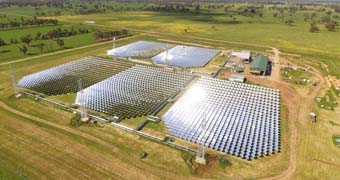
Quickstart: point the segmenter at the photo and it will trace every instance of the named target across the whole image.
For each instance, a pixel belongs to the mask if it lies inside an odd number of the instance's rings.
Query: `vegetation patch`
[[[339,124],[333,121],[329,121],[332,126],[340,126]]]
[[[218,164],[221,169],[225,169],[226,167],[231,166],[231,162],[224,156],[220,156],[222,157],[218,157]]]
[[[71,118],[69,125],[73,127],[79,127],[81,124],[81,115],[78,113],[76,113],[74,117]]]
[[[338,106],[338,104],[337,100],[331,90],[328,90],[324,96],[322,97],[317,97],[316,101],[318,105],[320,108],[324,108],[328,110],[334,110],[334,108]]]
[[[27,179],[29,178],[21,177],[23,176],[19,174],[10,168],[1,164],[0,165],[0,179],[13,180],[22,180]]]
[[[332,140],[333,138],[333,142],[336,147],[340,148],[340,135],[333,135]]]
[[[184,151],[181,156],[182,158],[185,162],[188,167],[189,167],[192,174],[197,174],[198,168],[202,165],[195,163],[196,154],[191,153]]]
[[[308,72],[297,70],[292,69],[290,68],[286,68],[286,67],[281,69],[281,72],[283,80],[287,82],[292,83],[299,85],[306,85],[311,82],[310,77],[310,75],[306,73]]]

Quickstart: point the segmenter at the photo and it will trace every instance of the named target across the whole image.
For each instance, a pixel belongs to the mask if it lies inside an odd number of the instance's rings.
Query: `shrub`
[[[77,112],[73,118],[71,118],[69,125],[73,127],[79,127],[81,124],[81,120],[80,122],[81,118],[81,115],[78,113]]]

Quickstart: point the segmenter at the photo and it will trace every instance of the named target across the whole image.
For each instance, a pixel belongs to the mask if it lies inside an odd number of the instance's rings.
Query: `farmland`
[[[301,55],[303,59],[309,59],[324,62],[330,66],[332,73],[339,76],[339,52],[336,45],[339,40],[339,30],[329,31],[321,24],[319,24],[319,31],[316,33],[309,32],[311,23],[321,21],[328,11],[332,11],[331,17],[337,21],[339,17],[339,13],[333,12],[330,7],[322,10],[323,6],[304,6],[304,9],[293,12],[285,12],[283,17],[273,17],[279,12],[269,5],[259,9],[259,12],[253,16],[239,15],[247,7],[239,4],[228,5],[227,11],[224,11],[224,5],[220,8],[210,9],[203,6],[200,13],[196,14],[181,13],[162,11],[158,12],[148,11],[131,11],[115,13],[113,12],[97,14],[81,15],[72,15],[50,16],[61,21],[70,22],[96,21],[94,26],[111,28],[114,27],[121,27],[152,32],[169,33],[194,37],[201,37],[222,40],[277,47],[283,52],[297,54]],[[305,20],[306,14],[312,14],[316,14],[313,20],[309,19]],[[13,12],[25,15],[25,12],[19,12],[9,8],[7,12]],[[287,26],[286,22],[291,19],[295,20],[293,24]],[[125,5],[128,7],[140,7],[132,3],[132,5]],[[321,46],[319,42],[327,42]],[[32,14],[29,10],[27,14]],[[282,8],[288,8],[283,5]]]
[[[164,4],[124,3],[106,1],[97,5],[87,2],[82,5],[77,2],[67,4],[62,8],[55,6],[11,6],[1,8],[1,14],[5,14],[10,20],[24,18],[58,19],[58,24],[33,27],[25,27],[0,31],[0,38],[7,42],[16,39],[20,42],[0,46],[0,179],[333,179],[340,176],[340,152],[335,141],[340,131],[340,110],[338,105],[339,99],[334,89],[327,80],[327,75],[340,76],[340,52],[338,46],[340,30],[337,25],[334,30],[329,31],[322,20],[327,14],[335,21],[339,21],[340,13],[335,11],[332,6],[324,4],[316,5],[304,5],[302,9],[297,5],[252,4],[232,3],[223,4],[201,3],[198,11],[196,4],[188,6],[186,12],[169,8],[164,10]],[[12,62],[17,81],[24,76],[88,56],[112,58],[105,53],[112,48],[111,36],[97,40],[98,30],[108,32],[128,30],[128,36],[115,40],[115,46],[119,47],[141,40],[177,44],[196,45],[217,49],[229,55],[230,51],[245,49],[268,55],[275,63],[272,75],[261,77],[244,73],[248,83],[280,90],[280,142],[281,147],[280,152],[249,161],[232,155],[206,148],[208,164],[203,166],[193,162],[196,154],[175,148],[162,141],[158,142],[136,133],[123,130],[106,123],[91,124],[84,123],[79,126],[70,126],[70,120],[77,117],[73,112],[62,109],[34,98],[23,95],[19,98],[14,97],[12,84],[8,64]],[[57,28],[78,33],[66,37],[33,39],[29,44],[20,41],[22,37],[28,35],[35,37],[38,31],[43,35]],[[227,57],[219,55],[206,66],[192,70],[175,69],[172,71],[193,71],[207,76],[221,68]],[[164,122],[148,122],[141,132],[162,138],[169,133]],[[75,93],[44,97],[50,100],[64,104],[68,107],[73,105],[76,97]],[[135,128],[149,116],[141,116],[122,120],[119,125]],[[184,89],[156,115],[160,117],[184,94]],[[174,142],[186,147],[197,149],[197,144],[176,137]],[[291,63],[293,67],[307,67],[305,71],[288,68],[279,68],[282,62]],[[224,69],[216,78],[228,79],[231,73]],[[143,66],[144,59],[139,60],[118,59]],[[316,21],[319,31],[310,33],[311,22]],[[311,123],[309,113],[314,111],[317,115],[317,123]],[[29,48],[25,54],[19,50],[24,45]],[[219,158],[225,158],[230,164],[221,164]],[[59,46],[56,39],[62,39],[65,46]],[[147,152],[146,158],[141,158],[141,152]],[[284,8],[284,14],[280,14],[278,7]],[[41,51],[37,45],[42,43],[45,44]],[[256,13],[251,14],[251,7],[255,7]],[[81,33],[79,29],[87,29],[87,33]],[[312,13],[316,14],[313,21],[310,17]],[[31,92],[20,87],[20,91]],[[155,63],[147,65],[156,67]],[[90,111],[96,115],[100,113]]]

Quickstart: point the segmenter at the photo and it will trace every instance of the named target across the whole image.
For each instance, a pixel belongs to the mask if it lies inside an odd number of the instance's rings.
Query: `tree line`
[[[1,23],[0,21],[0,29],[11,29],[22,28],[32,26],[39,26],[52,25],[56,25],[58,24],[58,20],[56,19],[40,19],[35,16],[31,19],[26,19],[22,17],[18,21],[16,18],[12,19],[8,19],[7,17],[7,22],[2,21]],[[0,19],[4,19],[8,16],[4,15],[2,15],[1,14]]]
[[[128,31],[126,30],[109,31],[104,31],[97,29],[95,33],[95,39],[98,40],[103,40],[115,37],[124,37],[128,36]]]

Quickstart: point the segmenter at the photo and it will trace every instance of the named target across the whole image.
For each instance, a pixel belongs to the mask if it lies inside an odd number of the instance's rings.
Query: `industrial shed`
[[[258,75],[262,74],[266,72],[269,61],[270,61],[268,57],[262,54],[261,54],[257,56],[256,56],[254,60],[251,65],[250,70],[251,73],[254,74],[258,74]]]

